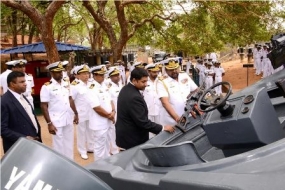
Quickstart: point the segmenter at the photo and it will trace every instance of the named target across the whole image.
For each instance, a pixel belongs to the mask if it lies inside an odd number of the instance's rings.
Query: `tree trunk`
[[[12,36],[13,34],[12,39],[12,46],[15,47],[17,46],[17,12],[16,10],[12,12],[12,24],[11,29],[12,27]]]
[[[44,13],[43,15],[37,8],[33,7],[30,3],[30,1],[19,1],[11,0],[9,1],[1,1],[1,3],[13,8],[13,9],[22,11],[23,13],[29,17],[38,29],[41,34],[42,38],[46,51],[49,63],[52,63],[60,60],[59,56],[53,36],[53,32],[52,23],[55,15],[59,8],[61,8],[64,3],[67,3],[64,1],[59,1],[53,0],[48,2],[49,4]]]
[[[43,18],[43,20],[41,23],[41,29],[42,40],[45,47],[49,63],[51,64],[52,63],[60,60],[58,51],[57,50],[56,46],[55,41],[52,34],[52,20],[49,18]]]
[[[112,48],[113,50],[113,58],[114,62],[119,61],[117,60],[122,60],[122,54],[123,46],[121,46],[117,44]]]
[[[36,30],[35,25],[31,25],[31,26],[28,39],[28,44],[31,44],[32,42],[35,31]]]
[[[42,40],[45,47],[48,59],[48,62],[51,64],[52,63],[60,60],[58,52],[56,46],[54,39],[51,37],[46,35],[47,32],[42,32]]]

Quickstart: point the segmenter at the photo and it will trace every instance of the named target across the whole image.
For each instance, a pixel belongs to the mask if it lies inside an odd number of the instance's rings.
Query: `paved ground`
[[[223,66],[226,72],[225,76],[223,77],[223,81],[227,81],[231,83],[235,92],[247,86],[247,69],[243,67],[243,63],[240,63],[239,59],[234,61],[226,62],[227,63],[222,63],[222,68]],[[46,122],[44,120],[43,116],[38,116],[38,118],[42,128],[42,132],[43,142],[46,146],[51,147],[51,135],[48,133],[47,128]],[[77,151],[75,146],[74,147],[74,154],[75,162],[83,166],[84,166],[94,161],[93,156],[93,154],[88,154],[89,158],[88,160],[84,160],[80,158],[80,156]],[[259,80],[261,76],[258,76],[254,75],[254,71],[253,68],[249,68],[249,85],[254,83]],[[1,147],[1,158],[3,155],[3,151]],[[0,145],[2,148],[2,141]],[[75,143],[76,145],[76,137],[75,139]]]

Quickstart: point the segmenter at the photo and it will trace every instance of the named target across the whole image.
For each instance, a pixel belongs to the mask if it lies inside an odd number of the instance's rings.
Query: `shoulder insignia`
[[[79,82],[75,80],[71,83],[71,85],[75,85],[79,84]]]
[[[159,76],[158,78],[159,80],[163,80],[167,78],[167,76]]]
[[[28,76],[32,76],[32,74],[28,73]]]
[[[112,83],[109,83],[108,86],[109,89],[112,85]]]
[[[43,83],[47,86],[50,85],[52,82],[49,81],[50,82]]]
[[[89,88],[89,89],[93,89],[95,86],[95,84],[91,84]]]
[[[64,77],[63,80],[63,81],[68,82],[69,80],[69,78],[68,77]]]
[[[180,71],[180,73],[185,73],[185,71]]]

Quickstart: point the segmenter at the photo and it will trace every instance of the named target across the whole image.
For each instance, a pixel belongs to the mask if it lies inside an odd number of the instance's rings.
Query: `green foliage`
[[[194,8],[189,12],[179,15],[176,22],[170,24],[170,25],[164,33],[166,35],[160,37],[158,46],[163,47],[165,42],[169,45],[170,51],[175,52],[182,49],[186,54],[190,54],[192,55],[206,53],[221,50],[225,44],[242,45],[253,43],[257,41],[269,41],[272,31],[268,30],[268,20],[273,18],[270,14],[272,5],[272,3],[268,1],[234,1],[221,2],[197,1]]]
[[[129,44],[135,44],[141,46],[149,45],[153,47],[162,49],[171,52],[176,52],[183,50],[185,54],[193,55],[222,50],[225,44],[231,44],[235,46],[249,44],[258,41],[268,41],[271,35],[280,32],[284,32],[284,26],[285,14],[284,12],[285,2],[272,0],[270,1],[192,1],[192,10],[186,10],[182,1],[149,0],[143,3],[128,4],[125,8],[125,15],[129,24],[125,26],[128,30],[128,35],[132,33],[136,24],[141,22],[147,18],[151,18],[150,21],[137,28],[133,36],[126,42]],[[65,41],[70,39],[79,43],[89,40],[100,30],[100,26],[83,6],[81,1],[67,1],[57,13],[54,19],[53,26],[55,39],[59,39]],[[104,8],[102,16],[111,24],[110,30],[115,31],[117,42],[122,36],[122,29],[120,27],[114,1],[109,0]],[[31,4],[43,13],[52,1],[30,1]],[[104,32],[102,32],[96,35],[100,35],[100,44],[106,48],[112,48],[110,40]],[[1,16],[2,20],[11,17],[13,10],[1,3]],[[186,11],[181,14],[174,14],[171,18],[171,20],[163,18],[170,14],[173,10],[173,5],[179,6]],[[28,17],[23,17],[27,26],[24,32],[27,33],[32,24]],[[98,10],[98,5],[105,1],[90,1],[95,10]]]

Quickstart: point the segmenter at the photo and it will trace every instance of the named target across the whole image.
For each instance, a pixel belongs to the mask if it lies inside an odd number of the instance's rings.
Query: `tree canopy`
[[[16,25],[10,32],[31,32],[32,26],[40,33],[40,36],[46,47],[49,61],[51,62],[60,60],[53,41],[73,41],[78,43],[82,43],[87,40],[94,51],[104,47],[112,50],[114,60],[120,59],[123,50],[127,44],[135,44],[141,46],[149,45],[158,49],[162,49],[171,52],[183,51],[185,54],[192,55],[221,50],[225,44],[231,44],[237,46],[242,46],[259,41],[268,41],[271,35],[280,32],[284,32],[284,2],[272,0],[268,1],[193,1],[178,0],[174,1],[152,0],[126,0],[116,1],[112,0],[100,1],[58,1],[54,0],[48,1],[25,1],[5,0],[0,2],[6,6],[1,6],[1,17],[7,18],[7,24],[10,17],[10,26]],[[13,11],[17,16],[21,11],[26,17],[25,22],[13,21]],[[10,11],[7,7],[13,8]]]

